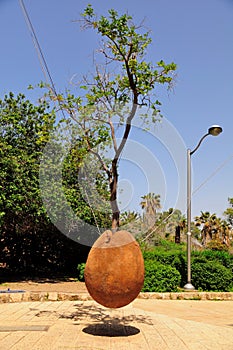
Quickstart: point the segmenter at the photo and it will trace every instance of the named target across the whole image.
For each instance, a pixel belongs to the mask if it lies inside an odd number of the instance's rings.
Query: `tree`
[[[233,198],[228,198],[228,200],[230,207],[228,208],[224,211],[224,215],[226,216],[226,219],[233,229]]]
[[[41,205],[41,201],[39,196],[38,173],[40,158],[43,148],[48,140],[55,120],[55,116],[47,111],[48,106],[45,102],[38,106],[35,106],[28,101],[22,93],[15,98],[11,92],[9,96],[5,96],[4,100],[0,100],[0,140],[1,146],[0,150],[1,154],[1,181],[0,204],[1,226],[3,231],[13,231],[21,233],[31,230],[36,230],[36,225],[40,215],[44,215],[45,211]]]
[[[137,238],[141,236],[140,235],[143,230],[143,224],[141,218],[141,217],[138,212],[132,211],[124,211],[126,212],[122,212],[120,216],[120,228],[128,231],[134,236]]]
[[[148,193],[148,194],[141,197],[142,199],[141,203],[140,204],[144,212],[143,216],[144,222],[145,222],[147,226],[151,226],[155,224],[157,210],[161,208],[160,199],[160,195],[157,195],[153,193]]]
[[[175,235],[177,231],[179,234],[179,241],[180,239],[180,231],[184,229],[185,225],[185,218],[181,211],[178,209],[170,208],[166,211],[164,211],[157,213],[156,213],[155,217],[156,219],[153,227],[152,232],[154,231],[154,239],[159,240],[157,239],[172,237],[173,240]]]
[[[209,243],[212,239],[213,238],[213,234],[215,231],[217,220],[216,214],[210,214],[210,212],[202,212],[201,210],[201,215],[196,217],[195,218],[196,226],[202,226],[201,230],[202,236],[202,244],[205,245]]]
[[[232,230],[232,228],[230,224],[226,220],[222,220],[221,223],[221,235],[222,243],[229,247],[230,245],[230,237]]]
[[[126,211],[122,213],[121,212],[120,222],[121,226],[122,226],[132,223],[132,222],[140,220],[140,217],[138,213],[134,211]]]
[[[32,247],[31,251],[25,249],[34,234],[34,237],[45,228],[48,223],[44,209],[40,197],[40,193],[38,177],[40,158],[43,148],[48,140],[55,120],[55,114],[48,112],[48,105],[44,102],[37,106],[35,106],[27,100],[22,93],[15,97],[12,92],[8,94],[0,102],[0,150],[1,154],[0,163],[0,213],[1,245],[3,253],[2,258],[6,261],[10,262],[14,265],[25,265],[26,260],[30,264],[31,259],[37,254],[38,246]]]
[[[212,214],[209,212],[201,212],[200,216],[195,217],[196,226],[197,226],[201,227],[202,241],[202,245],[208,247],[214,246],[213,245],[213,244],[218,245],[224,244],[229,247],[229,224],[224,220],[223,220],[215,215],[217,214]]]
[[[92,172],[91,180],[94,180],[94,186],[97,193],[91,191],[92,185],[85,171],[83,173],[82,168],[83,158],[85,158],[86,154],[82,154],[82,141],[74,143],[73,147],[71,148],[63,162],[62,180],[63,186],[63,190],[67,201],[73,210],[81,220],[93,226],[93,242],[98,234],[95,226],[102,227],[108,227],[111,223],[111,216],[109,207],[105,202],[110,198],[107,190],[107,185],[105,177],[101,173],[95,172],[95,167],[88,169],[90,178],[90,172]],[[104,206],[102,204],[101,210],[97,210],[98,208],[96,201],[98,201],[98,195],[105,199]],[[78,226],[75,230],[76,231],[80,230]],[[52,166],[56,166],[56,161]],[[72,222],[70,228],[72,231]],[[56,181],[56,175],[55,177],[55,183]],[[63,137],[61,139],[63,142]],[[95,205],[93,209],[93,204]]]
[[[39,178],[39,170],[44,148],[49,140],[52,132],[57,124],[55,113],[45,101],[34,106],[22,93],[15,97],[13,93],[9,93],[0,102],[0,225],[0,249],[2,253],[0,257],[0,262],[15,271],[38,268],[43,270],[69,268],[76,268],[82,254],[86,257],[87,251],[66,237],[52,224],[41,199],[41,188]],[[86,221],[93,224],[93,215],[81,192],[77,182],[78,171],[82,160],[81,146],[79,143],[76,148],[72,148],[64,161],[63,172],[63,188],[68,201],[75,212],[82,213]],[[110,216],[106,214],[101,216],[96,215],[97,221],[102,225],[109,223]],[[102,178],[96,178],[98,188],[104,192],[105,185]],[[58,205],[55,192],[53,200],[54,206]],[[56,165],[49,170],[56,171]],[[62,216],[62,220],[69,219]]]
[[[146,50],[151,41],[148,32],[143,32],[141,26],[136,26],[132,21],[132,17],[127,14],[119,15],[114,9],[108,10],[108,17],[102,16],[98,18],[90,4],[82,13],[82,23],[84,28],[91,28],[97,31],[102,40],[102,46],[99,51],[103,60],[99,60],[95,67],[95,72],[91,78],[85,77],[80,88],[85,91],[83,96],[76,97],[70,93],[58,96],[50,95],[52,99],[59,99],[59,105],[79,127],[80,137],[85,144],[86,150],[98,159],[101,169],[106,175],[109,185],[110,199],[112,214],[112,229],[117,230],[119,226],[120,211],[118,204],[118,167],[120,158],[131,131],[132,123],[138,109],[142,107],[150,108],[153,112],[150,118],[150,122],[155,122],[160,116],[160,103],[154,94],[156,86],[166,84],[169,88],[173,81],[172,75],[177,66],[173,63],[167,65],[162,59],[155,65],[146,61]],[[109,163],[103,155],[103,141],[112,146],[113,155]],[[119,143],[117,140],[116,133],[119,127],[122,132]],[[145,118],[149,119],[148,114]]]
[[[172,234],[172,237],[176,231],[183,231],[186,225],[186,221],[185,217],[179,209],[175,209],[171,208],[169,210],[162,213],[162,218],[159,220],[163,219],[166,225],[165,227],[166,233],[166,235]]]

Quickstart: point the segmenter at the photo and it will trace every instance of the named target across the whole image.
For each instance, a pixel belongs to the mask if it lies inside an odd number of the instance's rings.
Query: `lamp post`
[[[202,142],[208,135],[217,136],[223,131],[221,126],[215,125],[214,125],[209,128],[207,133],[201,138],[197,145],[192,151],[189,148],[187,151],[187,282],[184,287],[185,290],[190,290],[190,291],[195,289],[191,282],[191,156],[200,146]]]

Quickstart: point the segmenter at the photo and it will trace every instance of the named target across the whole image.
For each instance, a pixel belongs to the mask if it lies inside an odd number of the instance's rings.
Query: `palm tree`
[[[211,214],[208,212],[202,212],[201,210],[201,215],[196,217],[195,218],[196,226],[202,226],[201,232],[202,234],[202,243],[205,247],[212,239],[219,240],[222,233],[222,220],[215,215],[217,214]]]
[[[143,220],[145,224],[149,227],[153,226],[155,222],[157,210],[161,208],[160,195],[153,193],[152,194],[151,192],[146,195],[142,196],[142,200],[140,204],[143,210]]]
[[[222,235],[221,240],[222,238],[222,243],[229,247],[230,245],[230,238],[231,226],[226,220],[222,220],[221,225],[222,232],[221,233]]]
[[[226,217],[227,222],[231,225],[232,229],[233,227],[233,198],[228,198],[228,200],[230,207],[227,208],[224,212],[224,214]]]
[[[140,215],[137,212],[133,211],[126,211],[120,214],[120,227],[121,229],[129,231],[132,235],[136,237],[140,236],[142,230],[141,229],[142,224]]]
[[[126,225],[135,221],[138,221],[140,218],[139,214],[137,212],[133,211],[126,211],[122,213],[121,212],[120,221],[120,226]]]

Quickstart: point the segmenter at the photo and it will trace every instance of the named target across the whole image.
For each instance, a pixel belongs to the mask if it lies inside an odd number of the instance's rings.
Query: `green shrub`
[[[173,264],[174,260],[176,259],[180,260],[180,264],[182,259],[183,260],[185,255],[184,252],[182,252],[178,250],[173,250],[169,251],[162,249],[157,249],[157,246],[155,249],[147,251],[144,252],[143,255],[145,261],[147,260],[151,260],[155,261],[155,260],[163,264],[168,265]]]
[[[145,276],[144,285],[142,291],[145,292],[172,292],[177,291],[177,287],[179,286],[181,279],[180,273],[173,267],[169,265],[165,265],[156,261],[148,260],[145,263]]]
[[[204,291],[230,291],[232,284],[232,274],[231,270],[220,264],[219,262],[210,261],[205,263],[197,262],[192,263],[192,281],[195,288],[200,289]]]
[[[172,267],[176,268],[176,270],[180,273],[181,277],[181,280],[180,285],[182,286],[186,283],[187,277],[187,265],[186,258],[185,254],[183,254],[179,253],[174,259],[172,263],[171,264]]]
[[[224,251],[219,251],[207,250],[203,250],[205,251],[197,252],[193,252],[192,257],[193,255],[193,257],[192,261],[195,262],[199,261],[202,262],[208,262],[212,261],[214,262],[218,262],[224,266],[228,268],[232,269],[232,273],[233,271],[233,255],[228,252]]]
[[[157,246],[151,249],[145,249],[143,252],[145,267],[145,279],[142,291],[147,292],[168,292],[177,291],[178,286],[184,286],[187,281],[186,246],[167,244],[163,243],[161,246]],[[233,255],[223,251],[203,250],[205,251],[192,251],[192,260],[191,264],[192,274],[192,282],[195,288],[206,291],[233,291],[233,281],[232,277],[233,269]],[[79,281],[84,281],[84,275],[85,263],[80,263],[77,268]]]
[[[78,275],[78,277],[77,275],[79,281],[83,282],[84,281],[84,277],[85,263],[80,263],[80,265],[79,263],[77,267]]]
[[[185,246],[181,245],[173,244],[172,242],[168,242],[168,244],[163,243],[161,246],[157,246],[152,249],[143,252],[143,256],[145,261],[156,261],[164,265],[166,265],[174,267],[180,273],[181,277],[181,285],[185,284],[187,277],[186,259],[186,255]]]
[[[211,260],[207,260],[209,259],[205,256],[203,255],[198,255],[192,258],[192,264],[199,263],[203,263],[201,264],[206,263],[207,263]]]

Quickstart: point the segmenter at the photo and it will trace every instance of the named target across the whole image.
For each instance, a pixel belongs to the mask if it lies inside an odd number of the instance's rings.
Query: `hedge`
[[[142,291],[145,292],[176,292],[181,280],[181,275],[177,269],[169,265],[165,265],[158,262],[149,260],[150,261],[145,261],[145,276],[144,285]]]
[[[145,279],[142,291],[147,292],[175,292],[179,287],[183,287],[187,281],[187,270],[186,249],[186,245],[175,245],[168,242],[164,242],[159,246],[157,246],[143,252],[145,267]],[[192,282],[196,289],[207,291],[233,291],[233,255],[224,251],[219,251],[205,250],[203,251],[192,251],[191,269],[192,277]],[[84,273],[85,263],[83,263],[78,265],[78,279],[83,282],[84,279]]]
[[[232,287],[232,274],[231,270],[222,265],[218,262],[209,261],[205,263],[200,262],[196,262],[192,264],[192,282],[196,289],[207,291],[230,291]]]

